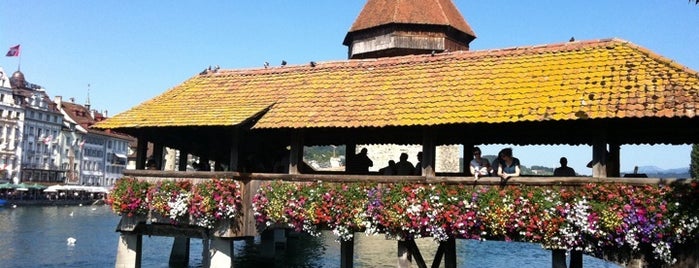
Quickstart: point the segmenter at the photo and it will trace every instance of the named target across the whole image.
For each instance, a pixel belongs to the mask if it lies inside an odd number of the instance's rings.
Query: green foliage
[[[699,175],[699,144],[692,144],[692,149],[690,153],[690,168],[689,166],[690,177],[693,178],[698,179]]]

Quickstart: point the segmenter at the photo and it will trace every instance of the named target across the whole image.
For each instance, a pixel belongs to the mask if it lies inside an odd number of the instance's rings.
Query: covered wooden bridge
[[[455,174],[435,174],[435,146],[447,144],[462,144],[467,148],[474,145],[500,143],[536,145],[560,144],[593,145],[591,155],[595,164],[592,178],[513,179],[509,183],[520,185],[561,185],[611,181],[641,182],[610,178],[618,176],[619,147],[623,144],[687,144],[699,142],[699,120],[696,113],[699,102],[699,77],[697,73],[651,52],[623,40],[607,39],[487,51],[455,52],[364,60],[353,60],[249,70],[217,70],[197,75],[155,98],[101,123],[97,127],[128,133],[139,139],[138,169],[145,168],[147,141],[155,145],[154,157],[159,160],[164,146],[180,151],[180,170],[185,170],[187,154],[222,164],[228,173],[193,172],[129,171],[126,176],[152,180],[192,178],[228,177],[249,183],[260,180],[321,181],[429,182],[473,183],[473,177],[466,172]],[[301,162],[304,145],[347,145],[348,153],[359,144],[421,144],[423,149],[423,176],[366,176],[316,172],[304,175]],[[248,161],[252,156],[267,155],[282,151],[288,146],[289,174],[273,174],[251,170]],[[245,188],[243,215],[248,215],[235,232],[225,231],[223,237],[239,237],[256,235],[250,202],[254,188]],[[484,179],[478,183],[499,184],[497,180]],[[649,180],[650,185],[663,180]]]
[[[551,193],[565,192],[560,187],[583,190],[596,185],[619,183],[623,185],[674,185],[678,190],[692,186],[688,181],[676,180],[619,178],[620,146],[626,144],[699,144],[699,74],[649,50],[620,39],[606,39],[478,51],[467,51],[476,35],[450,0],[413,1],[369,0],[348,33],[343,43],[348,46],[348,60],[236,70],[216,69],[206,70],[156,97],[96,125],[100,128],[127,133],[138,138],[137,170],[124,173],[130,183],[146,182],[188,181],[199,184],[213,177],[235,179],[239,183],[241,206],[236,221],[208,228],[163,224],[145,224],[145,206],[120,210],[137,217],[125,217],[118,230],[123,233],[116,266],[139,266],[140,236],[144,234],[174,236],[173,256],[182,255],[189,237],[200,237],[210,242],[205,266],[228,267],[232,265],[232,239],[258,235],[253,210],[260,202],[253,199],[262,181],[323,182],[334,184],[366,182],[381,183],[387,190],[392,185],[475,185],[479,187],[516,185],[524,189],[548,188]],[[472,158],[470,147],[481,144],[550,145],[592,145],[593,177],[512,178],[503,184],[498,178],[484,178],[477,181],[467,171],[458,173],[436,173],[437,145],[464,145],[464,164]],[[345,145],[347,150],[346,161],[350,163],[358,146],[373,144],[422,145],[422,176],[355,175],[344,172],[317,172],[306,167],[302,160],[304,147],[320,145]],[[164,147],[179,150],[179,171],[144,170],[148,156],[161,165]],[[417,249],[403,239],[399,244],[399,266],[408,266],[411,253],[422,268]],[[452,235],[439,253],[448,268],[456,265]],[[185,172],[188,156],[197,156],[207,166],[216,171]],[[352,239],[343,242],[341,266],[352,267]],[[566,267],[565,257],[559,249],[553,253],[553,267]],[[696,265],[696,251],[674,265]],[[582,267],[578,248],[572,256],[571,267]],[[275,173],[272,163],[284,163],[286,173]],[[153,155],[147,155],[148,142],[154,146]]]

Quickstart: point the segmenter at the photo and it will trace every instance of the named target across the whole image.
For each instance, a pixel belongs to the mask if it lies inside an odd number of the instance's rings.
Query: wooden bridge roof
[[[606,39],[536,46],[476,51],[467,51],[362,60],[347,60],[304,65],[254,69],[220,70],[197,75],[156,97],[96,125],[106,129],[130,129],[152,127],[233,126],[249,122],[254,129],[332,128],[368,128],[447,125],[481,123],[501,123],[638,118],[696,118],[699,105],[699,73],[624,40]]]

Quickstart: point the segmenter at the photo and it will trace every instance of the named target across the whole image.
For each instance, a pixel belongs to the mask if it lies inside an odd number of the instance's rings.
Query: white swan
[[[74,213],[72,210],[69,215],[71,217],[73,217]]]
[[[75,245],[76,239],[72,237],[68,237],[70,238],[67,238],[67,245],[71,246]]]

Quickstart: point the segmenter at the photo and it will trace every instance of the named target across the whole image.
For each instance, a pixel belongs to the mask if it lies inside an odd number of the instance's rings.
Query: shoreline
[[[106,204],[105,200],[99,199],[95,199],[93,200],[7,200],[5,205],[0,207],[25,206],[76,206],[99,205],[104,205]]]

